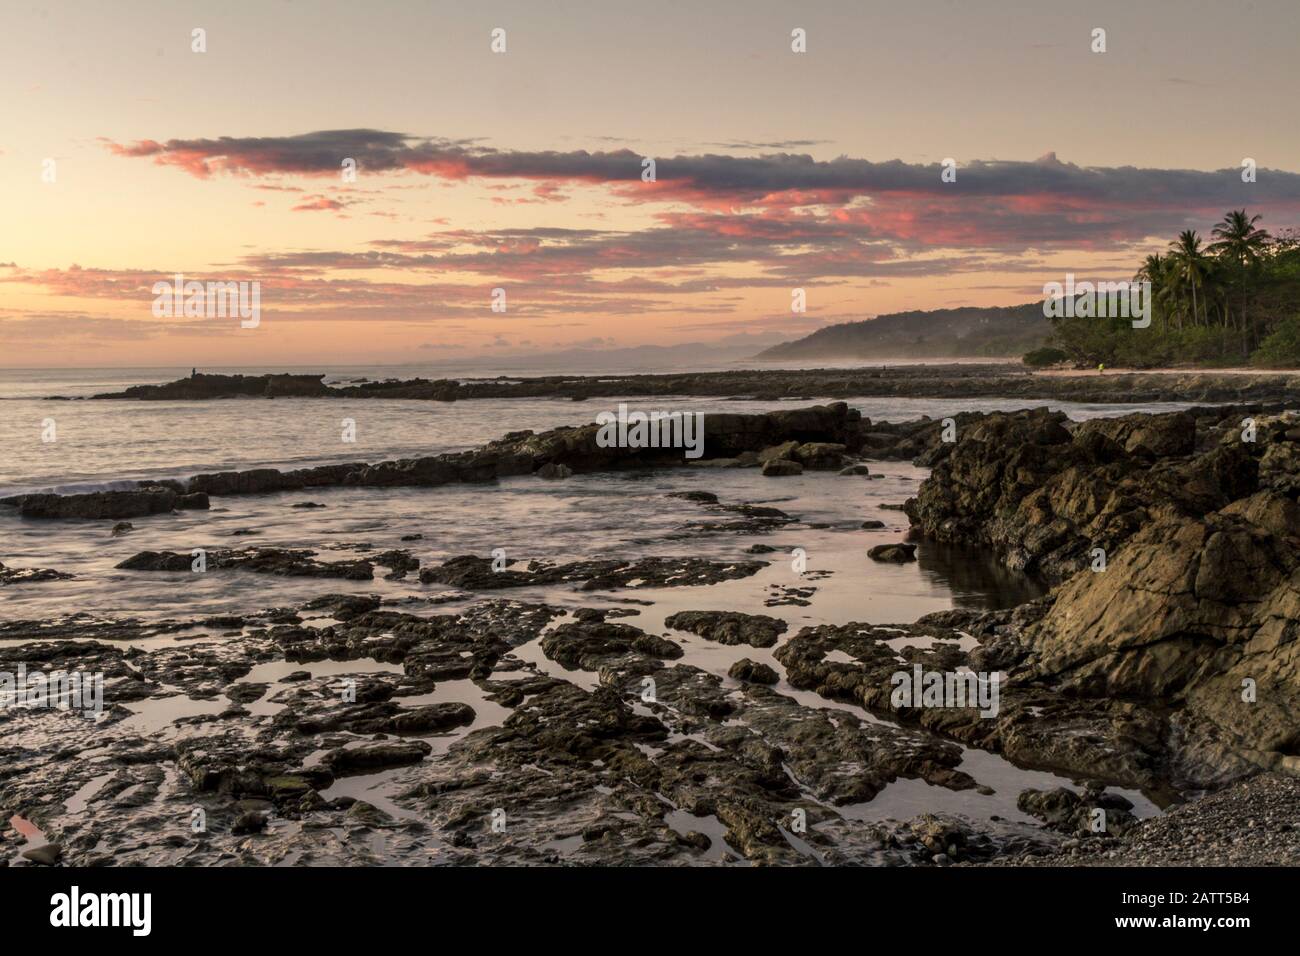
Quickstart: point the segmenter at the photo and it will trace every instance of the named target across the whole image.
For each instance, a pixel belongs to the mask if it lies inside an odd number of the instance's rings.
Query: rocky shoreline
[[[678,610],[660,628],[639,626],[638,589],[690,589],[754,576],[776,558],[723,562],[682,556],[516,563],[463,554],[429,567],[399,549],[328,563],[309,550],[250,548],[209,553],[213,571],[371,581],[376,565],[435,589],[430,602],[457,601],[458,611],[417,614],[373,595],[325,593],[303,604],[217,618],[151,621],[69,618],[0,623],[0,666],[102,672],[107,710],[99,721],[63,711],[1,710],[0,816],[23,823],[0,833],[0,856],[16,863],[379,863],[364,833],[382,836],[385,863],[838,864],[1296,862],[1294,779],[1300,768],[1300,419],[1257,404],[1073,423],[1048,411],[958,415],[951,431],[935,420],[879,424],[839,404],[706,419],[706,458],[685,463],[678,452],[599,447],[594,426],[512,434],[471,452],[389,462],[212,474],[120,492],[6,498],[17,515],[33,521],[147,519],[223,497],[328,487],[403,487],[667,467],[766,469],[774,461],[827,472],[829,481],[870,482],[872,460],[915,460],[933,470],[906,505],[910,546],[935,542],[976,546],[1053,585],[1049,596],[1001,611],[949,610],[906,623],[852,622],[798,628],[750,610]],[[964,755],[978,751],[1079,781],[1079,789],[1024,788],[1017,806],[1043,826],[933,812],[905,820],[860,820],[855,813],[904,780],[954,792],[983,792]],[[891,679],[900,669],[1003,674],[996,714],[961,707],[894,706]],[[721,503],[716,494],[690,493],[714,532],[763,535],[795,519],[776,508]],[[722,675],[683,659],[682,640],[746,650]],[[118,566],[132,573],[185,573],[190,554],[144,550]],[[1162,805],[1215,790],[1154,820],[1138,821],[1118,788],[1155,795]],[[592,598],[575,609],[508,595],[547,585]],[[1232,833],[1258,818],[1289,827],[1244,849]],[[349,794],[348,780],[385,781],[380,803]],[[15,584],[43,581],[17,568]],[[91,747],[100,760],[71,760]]]
[[[324,383],[324,374],[271,374],[259,376],[201,374],[160,385],[137,385],[118,392],[93,395],[92,400],[196,401],[244,398],[322,398],[454,401],[493,398],[549,398],[579,401],[598,398],[673,396],[702,396],[762,400],[870,397],[975,399],[1025,399],[1101,403],[1189,402],[1202,403],[1278,402],[1300,399],[1300,374],[1286,372],[1245,375],[1196,370],[1168,373],[1127,372],[1068,376],[1037,375],[1016,363],[914,365],[851,369],[756,369],[710,372],[586,376],[567,375],[469,380],[441,379],[392,380],[331,386]]]

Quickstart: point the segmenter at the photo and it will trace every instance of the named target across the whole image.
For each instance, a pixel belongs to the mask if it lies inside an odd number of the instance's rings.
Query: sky
[[[1248,207],[1273,232],[1300,225],[1300,124],[1295,123],[1300,3],[944,1],[444,2],[260,0],[8,3],[0,23],[0,367],[471,362],[551,351],[701,343],[764,346],[834,324],[902,310],[1015,304],[1041,298],[1045,281],[1121,279],[1185,227],[1206,233],[1228,208]],[[261,309],[254,327],[234,316],[156,315],[155,285],[179,275],[190,281],[257,283]],[[1255,161],[1255,182],[1241,181],[1244,160]]]

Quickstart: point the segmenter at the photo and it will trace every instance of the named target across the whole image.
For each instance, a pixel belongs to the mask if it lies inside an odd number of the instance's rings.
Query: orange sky
[[[1248,206],[1273,231],[1300,224],[1299,134],[1292,116],[1298,5],[1258,1],[1242,12],[1211,3],[1091,3],[911,3],[881,10],[856,3],[571,3],[558,7],[521,3],[133,3],[128,7],[76,2],[0,13],[4,121],[0,128],[0,366],[434,362],[565,349],[752,339],[756,346],[833,323],[904,309],[1023,303],[1065,273],[1118,279],[1180,228],[1206,229],[1229,206]],[[195,279],[260,282],[262,314],[256,329],[225,318],[155,318],[152,286],[178,272]],[[1258,161],[1258,181],[1243,184],[1238,168],[1246,156]],[[791,313],[791,289],[806,290],[807,313]],[[656,158],[656,182],[641,182],[642,157]],[[793,28],[807,30],[807,53],[791,52]],[[1094,27],[1107,29],[1107,52],[1091,52]],[[506,29],[506,52],[491,52],[492,28]],[[940,162],[955,158],[957,182],[942,182]],[[506,290],[506,312],[491,311],[492,289]],[[191,51],[193,29],[205,29],[207,52]],[[357,181],[342,179],[343,159],[357,159]]]

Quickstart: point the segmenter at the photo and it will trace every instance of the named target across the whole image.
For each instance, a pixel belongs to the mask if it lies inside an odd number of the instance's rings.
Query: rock
[[[895,563],[906,563],[915,560],[916,545],[907,543],[894,543],[874,546],[868,552],[868,556],[877,561]]]
[[[231,832],[235,835],[248,835],[262,832],[267,827],[267,818],[263,813],[252,811],[241,814],[232,825]]]
[[[234,703],[247,703],[261,699],[265,694],[269,686],[267,683],[237,683],[226,689],[226,697]]]
[[[882,529],[886,527],[885,522],[875,519],[869,519],[862,522],[860,526],[863,529],[873,530],[874,529]]]
[[[334,577],[355,580],[372,580],[374,567],[367,561],[322,562],[315,559],[315,552],[304,549],[297,550],[274,548],[249,548],[239,551],[220,549],[207,550],[205,557],[206,571],[236,569],[291,577]],[[188,553],[144,551],[115,565],[117,569],[143,571],[193,572],[194,556]]]
[[[618,655],[636,655],[653,659],[677,659],[683,656],[682,648],[672,641],[650,634],[632,625],[613,622],[593,622],[568,622],[555,628],[543,637],[541,647],[546,656],[570,670],[599,670],[603,658]]]
[[[60,862],[63,856],[63,848],[58,844],[47,844],[22,851],[21,856],[34,863],[47,866],[55,866]]]
[[[757,459],[760,464],[765,464],[774,460],[793,460],[794,454],[800,443],[796,441],[787,441],[777,445],[764,448],[757,452]]]
[[[841,468],[846,446],[838,443],[818,442],[805,442],[793,450],[793,458],[807,468],[817,470],[832,470]]]
[[[352,748],[340,748],[327,752],[321,760],[331,771],[340,776],[370,773],[387,768],[419,762],[432,751],[432,746],[422,741],[390,742],[385,741]]]
[[[133,386],[122,392],[92,396],[96,399],[201,400],[290,395],[309,398],[390,399],[457,401],[490,398],[567,398],[572,400],[685,395],[761,398],[774,401],[795,396],[978,399],[1019,399],[1035,405],[1047,400],[1089,403],[1216,402],[1284,402],[1294,399],[1294,376],[1287,372],[1243,376],[1199,369],[1180,373],[1108,372],[1104,375],[1044,376],[1027,374],[1022,364],[991,361],[987,363],[907,365],[889,368],[825,369],[756,369],[709,372],[582,376],[568,375],[462,381],[449,379],[363,382],[334,386],[324,384],[322,375],[227,376],[202,374],[164,385]],[[890,431],[890,423],[862,421],[869,431]],[[809,435],[802,440],[835,440]]]
[[[205,494],[181,494],[171,488],[163,487],[148,487],[132,491],[104,491],[70,495],[48,494],[30,494],[0,499],[0,503],[17,506],[22,517],[36,519],[116,519],[131,518],[169,512],[176,509],[207,509],[209,503]]]
[[[776,671],[768,665],[745,658],[732,664],[728,671],[728,675],[734,679],[746,682],[770,685],[778,683],[779,677]]]
[[[546,479],[562,479],[570,477],[573,473],[572,469],[566,465],[555,463],[547,463],[540,468],[536,473],[539,477]]]
[[[1058,583],[1051,603],[989,651],[1013,663],[1021,678],[1084,701],[1140,700],[1141,733],[1127,732],[1128,745],[1096,758],[1114,765],[1113,776],[1136,779],[1157,760],[1180,785],[1206,790],[1262,769],[1282,768],[1291,756],[1300,706],[1300,661],[1281,649],[1292,645],[1285,622],[1297,618],[1295,575],[1300,572],[1300,541],[1294,533],[1300,518],[1289,483],[1300,467],[1277,449],[1296,447],[1283,439],[1288,421],[1253,410],[1259,440],[1241,441],[1242,408],[1217,408],[1085,422],[1070,432],[1057,416],[1040,412],[995,415],[965,428],[963,439],[932,473],[908,508],[916,532],[945,541],[993,548],[1009,565]],[[1092,571],[1096,547],[1105,555],[1104,570]],[[1247,703],[1242,687],[1269,688]]]
[[[665,626],[689,632],[724,645],[735,645],[746,644],[756,647],[770,647],[775,645],[788,626],[785,621],[765,615],[718,611],[686,611],[676,613],[665,619]]]
[[[668,497],[691,501],[699,503],[710,504],[717,504],[719,501],[718,495],[712,492],[700,491],[686,491],[669,493]]]
[[[773,477],[792,476],[802,474],[803,466],[796,462],[780,459],[770,459],[762,466],[762,475],[766,477]]]
[[[126,534],[134,530],[133,524],[128,521],[118,521],[113,527],[110,534],[115,537]]]
[[[459,702],[440,702],[413,708],[403,709],[390,719],[388,726],[394,734],[413,734],[439,732],[458,726],[471,724],[475,717],[475,712],[469,705]]]
[[[450,559],[441,566],[421,569],[420,576],[421,583],[438,583],[469,590],[489,590],[566,583],[580,584],[580,590],[594,590],[701,585],[751,576],[767,565],[757,561],[731,562],[713,562],[699,558],[651,557],[630,562],[611,559],[580,561],[557,565],[535,561],[523,569],[509,566],[494,571],[492,559],[469,555],[462,555]]]
[[[200,400],[242,397],[274,398],[283,396],[298,397],[327,397],[334,391],[322,381],[325,375],[275,373],[255,376],[212,374],[201,373],[166,384],[132,386],[120,393],[100,394],[92,397],[97,399],[173,400]]]
[[[325,504],[312,501],[304,501],[295,503],[290,507],[294,509],[318,509],[328,507]]]
[[[357,800],[348,807],[344,815],[345,822],[372,828],[381,828],[393,825],[393,819],[391,815],[367,802],[362,800]]]
[[[1021,792],[1016,802],[1020,810],[1042,820],[1050,827],[1061,832],[1088,835],[1103,833],[1113,836],[1121,836],[1137,822],[1131,811],[1132,803],[1118,794],[1108,794],[1098,791],[1086,791],[1082,797],[1067,788],[1059,787],[1044,791],[1029,789]],[[1098,830],[1094,827],[1103,821],[1104,829]],[[1102,810],[1104,815],[1097,815],[1098,810]]]
[[[837,473],[841,476],[870,476],[870,469],[866,464],[858,463],[843,468]]]
[[[9,568],[0,562],[0,585],[21,584],[26,584],[56,580],[64,580],[74,578],[72,574],[51,569],[35,568]]]

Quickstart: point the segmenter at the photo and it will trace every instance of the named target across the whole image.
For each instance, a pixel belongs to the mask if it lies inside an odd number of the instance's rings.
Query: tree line
[[[1261,217],[1243,209],[1229,211],[1212,229],[1208,242],[1192,228],[1181,232],[1164,253],[1148,254],[1134,275],[1134,281],[1151,283],[1152,321],[1148,328],[1135,329],[1127,318],[1070,317],[1054,319],[1050,346],[1025,355],[1027,364],[1041,365],[1064,361],[1087,365],[1106,364],[1130,367],[1149,367],[1174,364],[1221,365],[1253,364],[1268,367],[1300,367],[1300,231],[1286,230],[1276,237],[1260,226]]]

